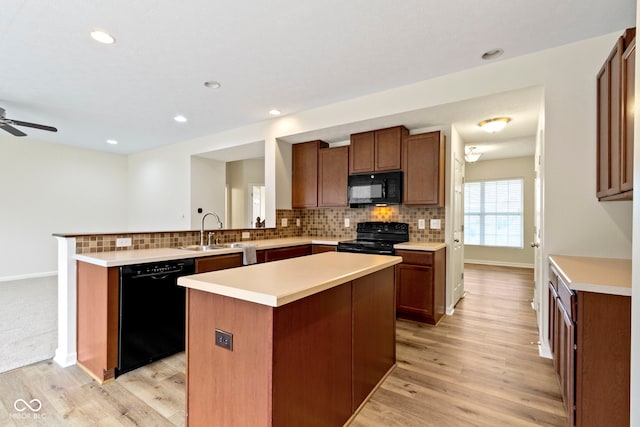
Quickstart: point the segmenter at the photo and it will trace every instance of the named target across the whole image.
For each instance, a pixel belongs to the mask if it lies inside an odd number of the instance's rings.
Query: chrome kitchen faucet
[[[204,225],[205,219],[207,216],[212,215],[216,217],[217,219],[219,229],[223,229],[223,224],[219,217],[217,213],[213,212],[209,212],[204,214],[201,221],[200,240],[200,245],[204,247]]]

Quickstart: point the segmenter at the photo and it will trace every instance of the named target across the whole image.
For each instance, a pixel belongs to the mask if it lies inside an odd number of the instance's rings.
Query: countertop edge
[[[145,249],[78,254],[73,255],[75,260],[92,264],[103,267],[117,267],[129,265],[192,258],[196,258],[229,254],[242,252],[242,248],[228,248],[205,251],[192,251],[173,248],[158,248],[154,249]],[[340,238],[312,237],[295,237],[287,238],[235,242],[244,244],[255,245],[257,250],[273,249],[310,244],[337,246],[338,242],[352,239]],[[409,242],[394,245],[395,249],[431,252],[446,248],[446,242]],[[110,256],[103,255],[108,253]]]
[[[334,277],[319,284],[280,296],[238,288],[231,286],[200,279],[194,278],[194,276],[185,276],[178,278],[178,285],[183,287],[255,303],[276,308],[332,288],[393,266],[402,262],[402,258],[394,256],[384,256],[388,259],[383,262],[367,267],[358,269],[346,274]],[[326,256],[326,254],[310,255],[312,256]],[[292,261],[288,260],[274,261],[279,262]],[[259,266],[265,264],[256,264]]]

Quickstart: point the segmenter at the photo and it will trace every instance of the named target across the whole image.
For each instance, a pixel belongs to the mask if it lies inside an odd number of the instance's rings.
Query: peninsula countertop
[[[203,251],[197,251],[174,248],[164,248],[129,250],[102,252],[86,254],[76,254],[74,259],[104,267],[111,267],[143,263],[192,258],[204,257],[234,253],[240,253],[243,251],[242,247],[225,247],[225,248]],[[256,250],[272,249],[309,244],[336,245],[340,239],[334,238],[310,237],[294,237],[292,238],[280,238],[276,239],[243,241],[238,243],[256,246]]]
[[[560,255],[550,255],[549,260],[562,276],[571,290],[626,296],[631,296],[632,285],[631,278],[631,259],[588,257]]]
[[[114,267],[126,265],[173,260],[204,257],[234,253],[240,253],[244,250],[240,247],[226,247],[218,249],[203,251],[196,251],[174,248],[164,248],[110,251],[75,255],[76,260],[104,267]],[[308,236],[302,237],[281,238],[261,240],[249,240],[238,242],[242,244],[253,245],[259,250],[271,249],[309,244],[324,245],[337,245],[339,241],[352,239],[329,237],[315,237]],[[395,249],[426,251],[436,251],[447,246],[442,242],[418,242],[410,241],[394,245]]]
[[[336,252],[327,252],[318,254],[284,260],[180,277],[177,284],[185,287],[274,307],[278,307],[395,265],[401,263],[403,258],[394,256]]]

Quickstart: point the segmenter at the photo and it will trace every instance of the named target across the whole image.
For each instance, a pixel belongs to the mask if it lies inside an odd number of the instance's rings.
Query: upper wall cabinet
[[[351,135],[350,139],[349,154],[349,174],[353,174],[395,170],[400,170],[402,167],[402,141],[404,136],[408,135],[408,131],[403,125],[389,128],[359,133]]]
[[[634,91],[635,67],[635,28],[627,29],[618,40],[597,76],[597,196],[599,200],[631,200],[633,196]]]
[[[318,204],[318,149],[328,147],[328,144],[319,140],[304,143],[294,144],[292,148],[292,208],[316,207]]]
[[[323,148],[319,150],[318,207],[344,207],[348,206],[348,178],[349,146],[342,146],[333,148]]]
[[[445,161],[445,137],[440,131],[411,135],[404,138],[402,153],[403,153],[404,187],[404,205],[436,205],[444,208],[444,183]]]
[[[292,150],[292,208],[329,207],[348,207],[347,194],[347,187],[349,150],[347,146],[331,148],[325,142],[317,140],[293,145]]]

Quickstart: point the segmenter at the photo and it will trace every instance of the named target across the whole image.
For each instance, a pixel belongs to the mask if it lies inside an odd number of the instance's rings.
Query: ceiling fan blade
[[[0,129],[2,129],[15,136],[20,137],[26,136],[26,134],[10,125],[6,124],[2,125],[0,125]]]
[[[11,120],[14,125],[22,126],[27,127],[43,130],[54,132],[57,132],[57,128],[50,126],[21,121],[15,120]]]

